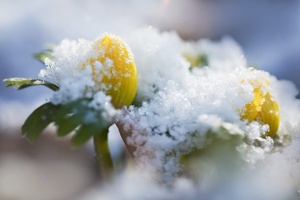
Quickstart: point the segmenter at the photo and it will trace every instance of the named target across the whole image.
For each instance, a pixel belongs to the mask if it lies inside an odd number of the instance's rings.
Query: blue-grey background
[[[249,62],[275,75],[280,79],[289,79],[295,82],[299,89],[300,83],[298,77],[300,70],[300,3],[296,0],[260,0],[244,1],[226,0],[222,1],[216,0],[188,0],[184,1],[176,0],[148,0],[144,1],[132,0],[110,0],[104,1],[88,0],[84,1],[76,0],[46,0],[42,1],[34,0],[23,1],[19,0],[0,0],[0,79],[19,76],[26,77],[37,77],[39,71],[43,66],[31,57],[33,53],[38,52],[44,48],[45,43],[57,43],[65,38],[75,39],[80,38],[93,39],[104,32],[111,31],[119,33],[128,32],[136,28],[148,25],[154,26],[164,30],[176,30],[183,39],[195,39],[204,38],[217,39],[225,35],[230,36],[238,42],[245,51],[245,55]],[[15,100],[27,103],[43,95],[47,95],[51,92],[44,88],[32,88],[17,92],[12,89],[4,89],[4,83],[0,84],[0,96],[1,102]]]

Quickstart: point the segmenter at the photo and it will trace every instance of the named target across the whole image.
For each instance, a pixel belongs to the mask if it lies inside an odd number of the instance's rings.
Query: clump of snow
[[[101,114],[102,118],[107,120],[108,121],[112,121],[114,116],[119,113],[120,113],[120,110],[116,110],[112,104],[110,103],[111,101],[111,97],[106,95],[103,91],[98,91],[100,92],[95,93],[92,100],[89,104],[89,107],[95,109],[93,110],[101,111]]]
[[[72,77],[76,73],[81,70],[83,63],[91,56],[92,42],[82,39],[77,40],[77,41],[65,39],[61,43],[54,47],[52,55],[54,59],[47,58],[45,61],[46,69],[41,70],[39,76],[45,80],[57,85],[60,86],[62,81],[67,78]]]
[[[297,92],[292,84],[277,79],[266,72],[248,67],[244,54],[238,44],[228,37],[218,41],[200,40],[196,42],[184,42],[173,32],[160,32],[153,28],[137,30],[126,39],[134,54],[139,76],[139,87],[136,102],[140,102],[141,106],[132,106],[120,116],[121,128],[125,130],[127,137],[126,144],[134,147],[133,154],[142,169],[147,168],[163,182],[172,183],[185,167],[180,163],[181,157],[194,151],[209,148],[217,140],[231,141],[237,155],[235,159],[249,167],[255,169],[257,163],[266,159],[269,155],[288,144],[287,139],[288,135],[299,134],[299,127],[295,128],[299,118],[299,100],[295,99]],[[262,124],[255,121],[250,123],[240,119],[245,110],[245,105],[251,102],[254,97],[253,90],[259,87],[264,94],[269,91],[280,106],[281,118],[276,140],[265,136],[270,127],[266,124]],[[208,65],[202,68],[198,67],[190,68],[190,64],[183,55],[185,53],[207,56]]]
[[[150,27],[143,29],[139,29],[128,35],[125,39],[132,51],[134,55],[134,59],[136,64],[139,84],[138,91],[136,99],[140,102],[147,100],[153,97],[156,92],[164,88],[168,80],[176,80],[177,82],[183,80],[180,78],[188,73],[189,63],[186,61],[181,52],[183,42],[175,32],[169,32],[161,33],[155,28]],[[170,66],[173,68],[170,71]]]
[[[90,66],[88,67],[87,67],[83,70],[79,70],[78,72],[74,71],[72,75],[64,75],[68,77],[66,77],[61,80],[59,85],[60,89],[56,92],[54,94],[51,100],[54,104],[64,104],[75,100],[81,98],[85,97],[88,98],[92,98],[92,97],[95,92],[93,89],[95,85],[95,83],[93,79],[92,78],[92,71]]]
[[[131,134],[127,141],[129,145],[137,147],[134,155],[149,168],[149,163],[154,159],[153,167],[163,173],[166,177],[166,182],[172,182],[172,178],[176,176],[181,169],[179,162],[180,157],[194,150],[204,148],[210,141],[211,137],[230,138],[236,136],[241,138],[237,146],[241,145],[239,151],[242,157],[252,157],[250,158],[244,158],[254,164],[256,160],[262,159],[261,155],[270,150],[270,146],[273,142],[264,142],[268,140],[260,137],[265,134],[267,130],[264,126],[256,122],[248,124],[240,119],[240,112],[246,104],[251,102],[253,98],[253,86],[248,83],[243,84],[241,80],[247,80],[253,76],[258,77],[267,78],[268,74],[241,67],[240,69],[227,73],[210,73],[208,69],[202,69],[207,71],[206,76],[199,77],[192,74],[181,79],[185,80],[180,84],[173,81],[168,81],[164,88],[158,92],[149,102],[144,102],[141,107],[131,107],[121,119],[125,125],[125,129],[131,129]],[[251,145],[257,140],[264,143],[266,147],[256,147]],[[248,149],[251,147],[255,148],[252,152]],[[246,137],[247,143],[241,139]]]
[[[218,70],[224,71],[228,71],[241,67],[246,67],[247,63],[242,50],[238,44],[234,40],[229,37],[225,37],[218,41],[213,41],[206,39],[202,39],[195,42],[186,42],[183,47],[183,52],[193,57],[196,57],[200,55],[208,55],[207,60],[209,67]]]
[[[66,103],[84,97],[91,98],[94,92],[95,83],[92,77],[92,70],[91,66],[85,67],[83,70],[83,63],[89,58],[93,57],[92,43],[86,40],[82,39],[76,41],[65,39],[59,45],[55,46],[51,55],[54,59],[47,58],[45,59],[46,69],[42,69],[39,75],[42,79],[57,85],[61,88],[56,92],[55,92],[51,100],[54,104]]]

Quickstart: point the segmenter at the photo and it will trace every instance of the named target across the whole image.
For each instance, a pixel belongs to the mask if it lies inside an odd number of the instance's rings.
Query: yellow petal
[[[256,120],[262,123],[263,124],[268,124],[269,126],[269,130],[267,133],[268,136],[273,137],[276,135],[279,126],[280,120],[279,107],[278,103],[274,100],[269,92],[266,93],[265,99],[262,105],[261,110],[258,114]]]
[[[243,111],[244,111],[241,115],[241,119],[246,120],[250,123],[253,121],[261,122],[259,123],[264,124],[268,124],[269,126],[269,130],[267,131],[267,135],[273,138],[276,134],[280,123],[280,118],[279,107],[278,103],[274,100],[269,91],[263,91],[267,89],[262,84],[258,84],[258,81],[250,81],[248,82],[252,85],[256,85],[256,86],[253,91],[254,97],[254,99],[244,107]],[[265,84],[270,85],[269,81],[267,79]]]
[[[92,66],[94,79],[96,82],[100,79],[97,77],[101,77],[99,84],[103,84],[105,85],[104,89],[106,94],[112,97],[112,104],[117,108],[130,105],[135,97],[138,85],[138,80],[136,68],[134,61],[133,56],[129,48],[125,42],[119,37],[115,35],[111,34],[106,34],[101,38],[94,43],[92,48],[99,54],[98,57],[89,59],[87,61],[83,66],[83,69],[88,64]],[[100,62],[104,67],[100,72],[96,72],[95,63],[96,61]],[[105,66],[105,62],[112,62],[110,67]]]
[[[186,59],[191,65],[192,67],[199,66],[200,64],[200,56],[193,56],[189,54],[185,53],[183,55]]]
[[[254,98],[252,102],[247,104],[244,109],[244,112],[241,117],[242,119],[247,120],[250,122],[252,122],[256,118],[258,114],[261,110],[261,107],[263,103],[263,100],[264,96],[262,92],[260,87],[256,88],[255,87],[253,91],[254,97]]]
[[[206,55],[205,54],[201,54],[193,55],[187,53],[183,53],[183,55],[188,62],[190,63],[191,67],[191,68],[196,67],[203,67],[208,65],[208,60]]]

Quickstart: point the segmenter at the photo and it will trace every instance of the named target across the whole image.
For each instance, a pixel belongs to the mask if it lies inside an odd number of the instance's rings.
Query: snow
[[[294,167],[299,164],[300,155],[293,151],[286,151],[291,147],[289,137],[293,137],[292,144],[299,142],[299,101],[295,97],[298,92],[293,83],[278,80],[267,72],[249,67],[242,51],[238,44],[228,37],[215,42],[203,39],[196,42],[186,42],[182,40],[173,32],[160,32],[152,27],[145,29],[139,30],[131,35],[127,41],[132,49],[135,59],[139,76],[139,89],[135,102],[141,102],[131,107],[120,116],[120,120],[127,132],[127,145],[133,146],[136,151],[132,152],[141,172],[146,169],[155,177],[155,181],[173,185],[187,168],[178,161],[184,156],[198,149],[204,158],[206,150],[214,147],[217,153],[211,159],[212,164],[201,170],[202,162],[199,166],[200,176],[192,177],[198,181],[218,178],[208,186],[211,190],[219,184],[225,191],[219,198],[229,199],[234,197],[231,186],[227,189],[218,175],[228,173],[227,169],[219,169],[227,164],[213,160],[219,160],[217,154],[223,152],[225,147],[213,145],[218,141],[225,144],[229,142],[234,150],[225,153],[225,157],[239,163],[233,167],[245,169],[229,175],[233,179],[232,188],[239,186],[241,177],[246,176],[252,183],[240,185],[238,194],[245,199],[258,198],[295,197],[296,188],[300,187],[298,182],[299,168]],[[273,100],[278,102],[280,109],[280,122],[278,134],[279,138],[262,137],[269,129],[268,125],[255,121],[248,123],[240,119],[246,105],[254,99],[253,89],[260,87],[263,94],[270,92]],[[271,187],[282,187],[283,184],[260,178],[260,173],[265,173],[267,177],[280,172],[286,186],[271,194],[271,190],[266,190],[259,195],[248,193],[255,191],[262,184],[255,185],[261,180]],[[193,55],[206,55],[208,59],[208,66],[189,69],[189,63],[185,60],[184,53],[189,53]],[[268,161],[279,154],[281,159],[275,159],[273,165],[281,165],[290,161],[282,160],[290,156],[291,152],[296,163],[290,164],[281,172],[279,167],[271,170]],[[210,175],[204,175],[216,163],[222,166]],[[292,178],[287,175],[291,168],[294,170]],[[202,187],[197,184],[190,188],[191,192],[197,187]],[[199,157],[194,160],[195,163],[200,162],[203,158]],[[206,195],[213,195],[213,191]],[[205,197],[204,193],[198,196]]]
[[[181,40],[175,32],[170,32],[160,33],[157,29],[150,27],[147,28],[139,29],[128,35],[124,38],[130,47],[133,52],[138,74],[139,87],[136,100],[141,103],[142,101],[150,99],[157,91],[162,89],[166,84],[168,80],[175,80],[180,81],[182,76],[185,76],[188,72],[189,65],[181,53],[182,44]]]
[[[76,40],[78,41],[66,39],[60,42],[61,43],[54,47],[52,55],[54,57],[53,60],[47,57],[45,62],[46,66],[46,69],[41,70],[39,76],[45,80],[57,85],[60,86],[62,81],[66,78],[70,77],[81,69],[82,65],[89,57],[89,52],[91,48],[91,42],[83,39]]]

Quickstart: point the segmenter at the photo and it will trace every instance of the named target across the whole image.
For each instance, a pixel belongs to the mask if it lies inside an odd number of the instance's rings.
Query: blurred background
[[[267,71],[280,79],[292,80],[300,89],[300,18],[300,1],[296,0],[221,0],[87,0],[26,0],[0,0],[0,80],[10,77],[38,77],[39,71],[44,65],[33,59],[32,55],[44,49],[46,43],[58,44],[63,38],[76,39],[81,38],[94,39],[104,32],[113,32],[117,34],[126,34],[135,29],[147,26],[157,27],[161,30],[175,31],[185,40],[197,40],[203,38],[217,40],[225,36],[230,36],[240,44],[249,63]],[[5,90],[5,84],[0,81],[0,199],[26,199],[37,200],[72,199],[81,191],[93,184],[97,173],[95,169],[89,145],[76,150],[69,149],[68,141],[55,139],[51,134],[45,134],[36,144],[30,144],[20,136],[20,127],[30,112],[50,97],[52,91],[43,87],[36,87],[18,91],[11,88]],[[53,195],[62,184],[65,189]]]

